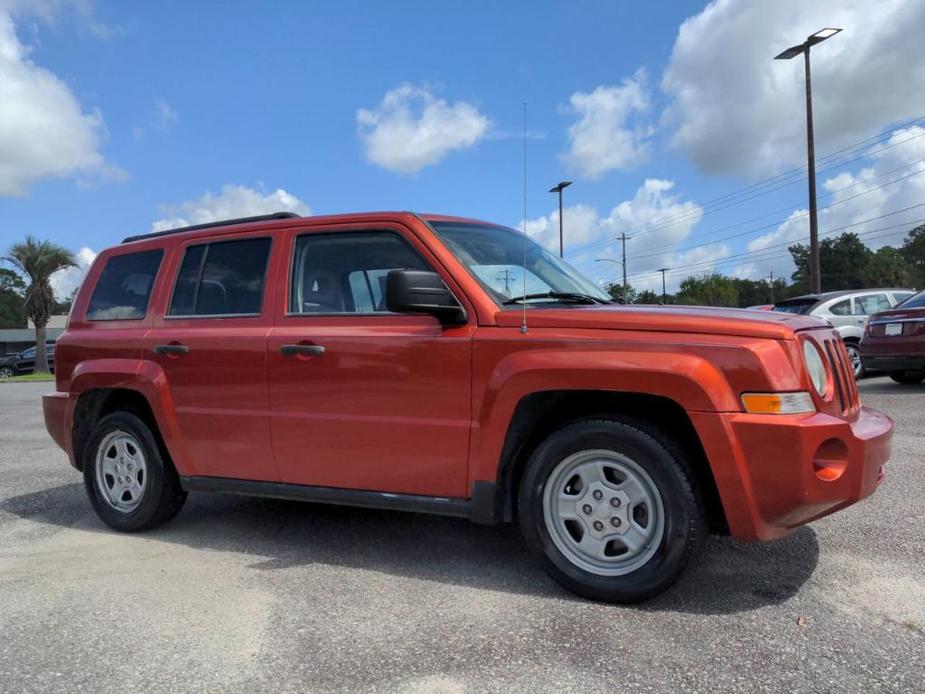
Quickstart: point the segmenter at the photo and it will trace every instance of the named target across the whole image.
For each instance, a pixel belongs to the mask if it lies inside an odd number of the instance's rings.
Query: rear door
[[[280,283],[275,322],[269,341],[272,430],[275,453],[282,481],[308,485],[459,498],[467,496],[467,462],[470,420],[472,335],[475,328],[474,311],[469,307],[470,324],[444,328],[433,316],[394,314],[386,310],[383,289],[389,269],[440,270],[435,260],[410,231],[399,225],[367,227],[338,227],[286,231],[288,288]],[[465,298],[444,272],[444,279],[464,306]]]
[[[143,358],[157,363],[163,369],[181,435],[178,439],[187,474],[264,481],[276,479],[269,429],[266,338],[272,321],[273,292],[267,287],[272,271],[273,237],[266,232],[209,237],[186,241],[174,251],[169,269],[172,287],[165,314],[155,316],[153,328],[144,339]]]

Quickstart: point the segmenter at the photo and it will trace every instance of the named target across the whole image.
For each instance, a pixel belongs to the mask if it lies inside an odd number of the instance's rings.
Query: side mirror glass
[[[422,313],[435,316],[443,325],[458,325],[466,322],[466,312],[453,295],[438,274],[430,271],[404,270],[392,270],[387,274],[386,289],[386,305],[389,311],[399,313]]]

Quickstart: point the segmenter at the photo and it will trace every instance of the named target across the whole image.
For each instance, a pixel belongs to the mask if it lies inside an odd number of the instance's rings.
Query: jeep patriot
[[[695,558],[711,530],[743,540],[770,540],[871,495],[882,478],[894,425],[888,417],[861,405],[844,344],[835,330],[813,317],[737,309],[620,305],[568,264],[510,228],[457,217],[391,212],[303,218],[283,213],[134,236],[100,254],[88,272],[55,353],[56,390],[43,399],[46,427],[83,477],[90,502],[102,521],[118,531],[140,531],[160,525],[178,513],[189,491],[222,492],[460,516],[478,523],[519,522],[527,544],[554,580],[591,599],[626,602],[648,599],[669,587]]]

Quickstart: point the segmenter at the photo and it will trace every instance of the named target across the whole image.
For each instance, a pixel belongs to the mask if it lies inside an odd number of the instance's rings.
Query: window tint
[[[901,306],[903,308],[920,308],[925,307],[925,292],[921,292],[904,301]]]
[[[271,242],[269,238],[221,242],[187,247],[176,282],[170,308],[169,315],[179,316],[255,315],[260,313],[261,309],[267,262]]]
[[[298,237],[295,244],[289,313],[296,314],[339,313],[372,313],[387,312],[385,305],[385,283],[388,272],[394,269],[430,270],[423,259],[398,235],[388,232],[345,232],[333,234],[309,234]]]
[[[856,309],[856,313],[860,315],[869,315],[883,311],[889,310],[891,306],[886,294],[875,294],[855,298]]]
[[[112,320],[141,319],[145,316],[153,283],[164,252],[159,249],[111,257],[104,268],[93,291],[87,311],[87,321]]]
[[[829,310],[830,313],[836,315],[850,315],[851,313],[850,299],[847,299],[836,303],[831,306]]]

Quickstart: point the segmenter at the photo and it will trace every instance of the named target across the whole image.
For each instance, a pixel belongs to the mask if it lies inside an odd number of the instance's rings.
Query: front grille
[[[843,415],[848,415],[860,408],[860,399],[849,356],[843,341],[837,337],[823,339],[825,351],[831,366],[837,401]]]

